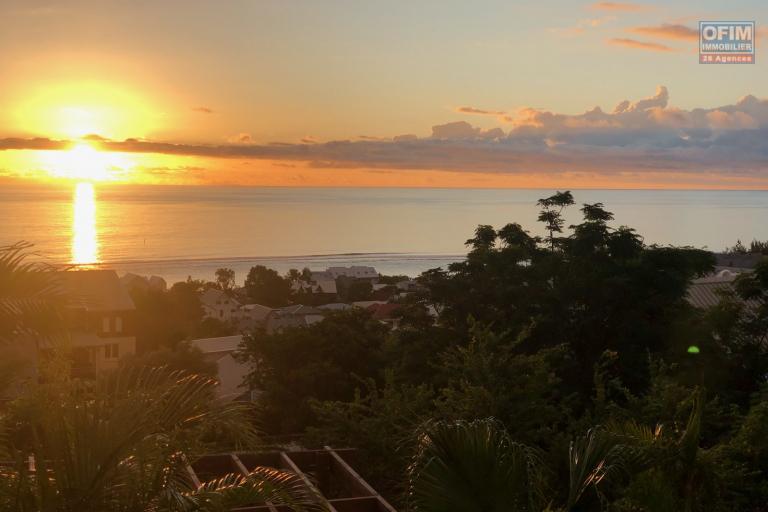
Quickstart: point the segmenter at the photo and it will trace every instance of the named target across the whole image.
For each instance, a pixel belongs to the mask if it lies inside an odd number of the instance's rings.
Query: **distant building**
[[[233,297],[222,291],[216,288],[207,288],[200,296],[200,301],[203,308],[205,318],[214,318],[224,322],[233,322],[237,320],[238,316],[238,311],[241,306],[240,302]]]
[[[734,284],[735,280],[745,271],[740,272],[732,270],[721,270],[714,274],[693,280],[687,290],[686,299],[688,303],[697,308],[706,309],[718,305],[723,296],[732,294],[738,297]],[[757,306],[759,301],[751,300],[746,304]]]
[[[371,317],[375,320],[377,320],[393,329],[397,329],[401,321],[402,317],[401,313],[402,305],[394,303],[377,304],[369,305],[366,309],[371,312]]]
[[[117,368],[119,359],[136,353],[136,343],[134,325],[135,306],[128,292],[118,277],[116,272],[111,270],[82,270],[60,272],[62,289],[67,299],[67,318],[72,348],[73,371],[76,375],[88,376],[96,372]]]
[[[234,355],[238,350],[243,338],[241,335],[190,340],[190,345],[200,350],[203,354],[206,361],[215,362],[217,366],[217,379],[220,385],[215,389],[218,397],[227,400],[245,399],[250,401],[250,391],[243,384],[245,378],[251,370],[251,366],[236,359]]]
[[[292,283],[292,290],[295,292],[300,292],[318,294],[327,294],[333,296],[337,295],[337,285],[335,279],[329,279],[321,277],[319,278],[314,278],[308,283],[303,281],[299,281]]]
[[[238,328],[243,331],[251,331],[258,328],[264,328],[266,325],[266,321],[273,308],[257,304],[246,304],[239,307],[235,322]]]
[[[306,327],[323,320],[324,316],[324,311],[318,308],[302,305],[293,305],[273,310],[269,315],[266,321],[266,329],[267,333],[274,333],[286,328],[295,327]]]
[[[416,291],[423,288],[415,279],[406,279],[408,280],[403,280],[396,283],[397,289],[401,291],[408,292]]]

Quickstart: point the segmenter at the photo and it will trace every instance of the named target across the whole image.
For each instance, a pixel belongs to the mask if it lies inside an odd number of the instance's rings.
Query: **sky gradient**
[[[759,43],[768,8],[764,2],[616,2],[400,2],[396,3],[229,1],[44,2],[0,1],[0,175],[6,179],[78,179],[91,177],[142,183],[349,186],[708,188],[768,188],[768,80]],[[755,20],[758,30],[756,65],[700,65],[697,60],[698,20]]]

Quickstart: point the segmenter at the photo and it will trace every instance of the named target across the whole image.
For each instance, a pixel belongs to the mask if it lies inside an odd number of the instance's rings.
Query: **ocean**
[[[518,222],[534,234],[545,234],[537,221],[536,199],[550,195],[553,190],[481,189],[266,188],[123,185],[82,183],[73,185],[3,184],[0,195],[0,244],[7,245],[24,239],[34,244],[41,257],[54,264],[96,265],[124,272],[161,275],[171,282],[190,277],[212,279],[216,268],[226,266],[234,269],[240,282],[252,265],[263,264],[284,273],[290,268],[322,269],[331,265],[374,265],[381,273],[413,275],[464,258],[464,244],[479,223],[500,227],[509,222]],[[615,214],[614,226],[626,225],[635,228],[647,243],[685,245],[720,251],[738,240],[768,239],[768,191],[573,190],[577,204],[566,213],[568,224],[579,221],[578,204],[601,202]]]

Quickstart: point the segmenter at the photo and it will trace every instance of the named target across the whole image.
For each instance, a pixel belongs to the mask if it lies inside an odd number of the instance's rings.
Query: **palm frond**
[[[566,509],[570,510],[579,500],[587,489],[591,487],[596,487],[600,484],[609,484],[627,474],[631,461],[634,457],[634,452],[627,446],[619,443],[617,438],[604,429],[597,427],[591,429],[584,435],[572,442],[569,449],[569,491]]]
[[[32,261],[28,259],[36,254],[30,251],[32,245],[24,241],[12,245],[0,247],[0,343],[8,343],[26,337],[35,337],[45,339],[53,339],[64,334],[62,308],[64,298],[58,277],[56,268],[38,261]]]
[[[286,506],[297,512],[326,511],[321,498],[313,489],[306,486],[302,479],[293,473],[260,466],[247,475],[229,474],[217,479],[206,482],[196,489],[182,493],[167,493],[164,497],[165,501],[162,505],[168,510],[183,512],[194,510],[198,511],[228,511],[236,506],[255,505],[270,503],[277,506]]]
[[[409,470],[410,482],[409,497],[415,510],[422,512],[452,512],[526,510],[538,510],[540,504],[543,485],[542,464],[534,450],[522,444],[513,442],[500,424],[491,419],[468,422],[438,422],[425,424],[419,437],[418,449]]]

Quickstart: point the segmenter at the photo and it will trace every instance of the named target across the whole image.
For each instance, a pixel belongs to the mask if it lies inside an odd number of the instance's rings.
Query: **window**
[[[115,318],[115,328],[114,328],[116,333],[122,333],[123,329],[123,321],[122,317],[118,316],[116,317]]]
[[[104,346],[105,352],[105,359],[115,359],[119,357],[119,344],[108,344]]]
[[[110,318],[105,316],[102,320],[102,331],[106,333],[110,332]]]

